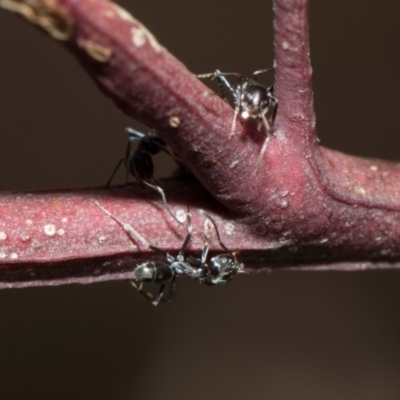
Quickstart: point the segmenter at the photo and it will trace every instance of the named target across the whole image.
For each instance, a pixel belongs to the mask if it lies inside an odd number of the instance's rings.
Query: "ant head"
[[[222,254],[212,258],[210,261],[210,270],[212,277],[212,282],[215,284],[220,284],[225,283],[232,279],[235,274],[237,273],[238,269],[238,264],[233,254]]]
[[[241,90],[240,103],[240,114],[243,119],[257,119],[261,117],[261,114],[265,114],[269,107],[271,103],[271,95],[268,88],[255,82],[251,81],[246,81],[242,86]]]

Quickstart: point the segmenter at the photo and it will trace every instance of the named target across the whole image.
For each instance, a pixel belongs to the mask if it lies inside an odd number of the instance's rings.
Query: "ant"
[[[166,143],[160,138],[155,130],[151,130],[146,134],[129,127],[125,129],[129,135],[127,148],[125,157],[121,159],[118,163],[106,185],[107,189],[109,187],[115,175],[123,162],[126,168],[127,172],[134,176],[143,190],[147,187],[151,188],[159,193],[168,212],[173,218],[177,222],[182,225],[182,223],[172,212],[167,202],[164,190],[159,186],[154,178],[154,166],[152,156],[162,151],[170,155],[175,158],[177,158],[167,147]],[[137,143],[137,149],[131,152],[131,143]]]
[[[200,259],[189,255],[185,260],[184,254],[190,241],[192,234],[191,214],[187,211],[187,233],[177,257],[172,257],[169,253],[157,246],[151,244],[131,226],[121,220],[95,201],[96,205],[106,214],[116,221],[129,235],[131,239],[136,239],[152,250],[161,254],[165,257],[165,261],[147,261],[137,266],[133,272],[133,280],[129,281],[135,288],[140,293],[150,302],[156,307],[162,299],[166,284],[171,281],[170,289],[167,301],[171,301],[176,288],[175,280],[177,276],[181,276],[186,275],[207,285],[213,286],[225,283],[231,280],[236,273],[244,273],[243,269],[244,265],[238,262],[236,255],[232,252],[222,243],[215,221],[206,213],[202,212],[212,223],[216,231],[218,241],[221,246],[227,253],[218,255],[213,257],[207,262],[207,258],[209,250],[209,244],[206,238]],[[144,283],[161,286],[156,296],[144,291],[143,288]],[[140,281],[139,287],[136,285],[135,281]]]
[[[219,232],[216,223],[212,217],[201,209],[200,213],[204,215],[213,224],[220,246],[227,252],[213,257],[207,262],[207,258],[209,250],[209,244],[207,236],[205,234],[204,245],[200,258],[196,258],[190,255],[186,260],[189,264],[197,268],[199,272],[196,277],[200,282],[210,286],[220,285],[228,282],[238,273],[247,273],[243,270],[244,266],[237,259],[236,254],[228,249],[221,240]]]
[[[129,281],[135,288],[140,293],[156,307],[163,297],[166,284],[171,280],[170,292],[167,301],[171,301],[174,293],[176,289],[175,284],[175,280],[177,276],[184,275],[195,276],[196,273],[190,264],[184,260],[184,253],[190,240],[192,232],[191,215],[187,212],[187,233],[178,255],[174,257],[164,250],[157,246],[151,244],[146,240],[134,229],[129,224],[125,223],[102,206],[99,202],[95,201],[96,205],[106,214],[116,221],[129,235],[131,239],[137,239],[148,248],[165,256],[165,261],[147,261],[137,266],[133,272],[133,280]],[[156,296],[143,290],[144,283],[161,286]],[[140,281],[139,287],[136,285],[135,281]]]
[[[265,69],[254,71],[251,78],[247,78],[238,73],[232,72],[222,72],[218,70],[212,73],[197,75],[200,78],[217,78],[223,100],[227,101],[225,94],[225,89],[229,92],[233,98],[235,106],[234,111],[234,115],[231,128],[230,137],[234,135],[238,115],[244,120],[255,120],[258,124],[258,131],[264,125],[266,132],[266,136],[259,155],[256,166],[256,172],[258,173],[262,159],[265,153],[270,137],[273,133],[272,127],[275,119],[278,105],[278,101],[274,95],[274,87],[260,84],[257,80],[258,75],[274,70],[273,69]],[[238,81],[235,89],[226,78],[226,76],[236,76]]]

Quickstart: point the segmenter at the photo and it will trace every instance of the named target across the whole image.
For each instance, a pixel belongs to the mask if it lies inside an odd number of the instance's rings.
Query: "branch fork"
[[[308,0],[274,0],[275,92],[279,105],[271,137],[259,173],[255,173],[262,142],[255,123],[237,123],[234,136],[229,135],[235,111],[201,82],[164,48],[142,24],[114,3],[103,0],[0,0],[0,7],[16,12],[45,31],[69,49],[104,94],[112,98],[125,113],[156,130],[198,180],[175,178],[164,181],[163,187],[173,211],[182,212],[188,202],[194,215],[193,224],[201,235],[202,223],[196,209],[206,209],[221,228],[221,238],[228,248],[238,253],[247,269],[278,268],[353,270],[369,268],[398,268],[400,258],[400,164],[349,156],[319,146],[316,134],[308,34]],[[171,252],[179,250],[185,232],[167,213],[156,198],[145,195],[136,187],[117,187],[107,191],[101,188],[76,191],[53,191],[30,193],[3,193],[0,198],[0,287],[16,287],[77,282],[84,283],[112,279],[129,279],[137,262],[156,256],[148,249],[135,248],[118,225],[94,204],[95,199],[119,218],[134,227],[148,241]],[[191,242],[188,251],[201,252],[201,240]],[[218,252],[218,241],[214,238],[210,249]]]

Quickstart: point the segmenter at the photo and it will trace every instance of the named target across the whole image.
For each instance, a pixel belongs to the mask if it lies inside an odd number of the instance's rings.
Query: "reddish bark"
[[[275,0],[275,91],[279,104],[274,130],[260,172],[256,174],[257,159],[264,137],[252,123],[238,123],[234,137],[229,137],[233,114],[233,109],[212,92],[159,44],[141,24],[114,4],[103,0],[38,0],[29,6],[9,0],[0,0],[0,5],[14,7],[66,45],[106,95],[110,96],[124,112],[157,130],[202,184],[174,178],[164,184],[171,206],[190,204],[198,237],[191,245],[192,252],[201,250],[202,217],[196,214],[197,208],[205,208],[221,217],[218,221],[224,241],[232,250],[240,251],[240,258],[249,268],[280,267],[343,269],[355,270],[364,268],[397,267],[400,256],[400,169],[398,164],[352,157],[320,147],[316,138],[308,38],[307,0]],[[106,192],[94,189],[80,192],[69,191],[28,194],[4,194],[0,199],[0,230],[7,235],[0,248],[3,256],[0,277],[5,287],[128,278],[137,261],[156,256],[147,249],[135,250],[123,230],[94,204],[93,199],[100,197],[108,209],[131,224],[148,240],[172,251],[179,250],[185,230],[169,220],[164,209],[134,190],[117,189]],[[46,235],[42,229],[49,224],[55,227],[55,235]],[[26,220],[34,221],[28,227]],[[219,248],[213,241],[213,250]],[[98,240],[105,235],[106,241]]]

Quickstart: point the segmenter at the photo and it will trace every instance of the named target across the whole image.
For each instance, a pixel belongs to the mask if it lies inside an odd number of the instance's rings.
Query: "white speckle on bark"
[[[7,234],[5,232],[1,231],[0,232],[0,241],[3,241],[7,239]]]
[[[146,42],[146,38],[145,34],[140,28],[136,27],[132,27],[131,29],[132,35],[132,40],[133,44],[137,47],[142,47]]]
[[[10,254],[10,258],[13,259],[17,259],[18,258],[18,254],[14,252]]]
[[[178,128],[181,124],[181,121],[179,117],[177,116],[174,116],[170,117],[169,121],[169,125],[174,128]]]
[[[229,222],[224,225],[224,230],[227,235],[232,235],[234,231],[235,227],[233,226],[235,225]]]
[[[362,186],[355,186],[354,188],[355,192],[362,195],[362,196],[366,196],[367,192]]]
[[[106,236],[99,236],[98,239],[99,243],[102,244],[106,241]]]
[[[44,227],[44,233],[49,236],[54,236],[56,233],[56,228],[54,224],[46,224]]]
[[[30,236],[24,233],[20,235],[21,240],[24,242],[28,241],[30,238]]]
[[[177,211],[175,215],[176,215],[176,217],[179,222],[184,223],[186,220],[186,212],[183,210],[181,209]]]

